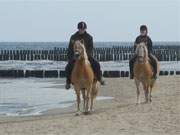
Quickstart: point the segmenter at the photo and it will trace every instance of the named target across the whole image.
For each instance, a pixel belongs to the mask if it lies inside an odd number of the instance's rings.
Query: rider
[[[65,69],[66,73],[66,89],[68,89],[70,88],[71,80],[71,75],[73,68],[75,62],[74,57],[73,45],[74,41],[83,39],[84,41],[84,43],[88,57],[88,58],[90,62],[94,73],[98,81],[103,85],[104,85],[104,81],[102,79],[102,74],[100,69],[100,65],[98,61],[97,61],[92,57],[93,47],[93,37],[89,34],[88,34],[86,30],[87,28],[87,26],[85,22],[79,22],[77,26],[78,30],[76,33],[71,36],[68,49],[68,64],[67,64]]]
[[[141,25],[140,28],[140,34],[136,39],[134,45],[134,51],[136,48],[137,44],[142,43],[140,42],[145,42],[147,46],[148,52],[148,57],[150,58],[150,62],[154,70],[153,75],[153,79],[157,79],[157,62],[155,57],[153,56],[152,51],[152,42],[151,38],[147,35],[148,33],[148,29],[146,25]],[[133,67],[137,56],[136,55],[129,61],[130,71],[130,79],[133,79],[134,75],[133,74]]]

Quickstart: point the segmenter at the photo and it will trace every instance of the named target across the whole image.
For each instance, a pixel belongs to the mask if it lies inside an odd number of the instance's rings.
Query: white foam
[[[113,97],[107,97],[103,96],[99,96],[98,95],[97,100],[111,100],[115,98]]]
[[[55,61],[45,60],[27,61],[20,61],[10,60],[8,61],[0,61],[0,69],[8,69],[25,70],[64,70],[67,63],[68,62],[62,61]],[[102,70],[116,70],[125,71],[129,71],[129,61],[125,60],[127,61],[114,61],[100,62]],[[175,71],[180,69],[180,61],[161,61],[160,64],[160,69],[163,70],[173,70]]]

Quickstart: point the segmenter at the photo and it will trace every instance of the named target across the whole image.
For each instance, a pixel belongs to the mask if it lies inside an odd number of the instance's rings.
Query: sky
[[[87,24],[87,30],[93,37],[95,41],[134,41],[137,35],[139,35],[139,26],[142,24],[146,24],[149,28],[148,32],[153,41],[180,41],[180,0],[90,0],[22,0],[0,0],[0,42],[4,42],[8,41],[10,42],[19,41],[28,42],[35,41],[33,42],[69,41],[70,36],[77,31],[77,23],[80,21],[85,21]]]

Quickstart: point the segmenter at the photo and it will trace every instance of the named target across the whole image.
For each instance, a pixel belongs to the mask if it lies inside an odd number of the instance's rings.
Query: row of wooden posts
[[[47,78],[64,78],[66,75],[65,71],[55,70],[0,70],[0,78],[17,78],[30,77]],[[129,77],[129,71],[103,71],[103,73],[102,73],[104,77]],[[171,75],[180,75],[180,71],[160,71],[160,75],[166,76]]]
[[[44,60],[63,61],[67,61],[67,48],[59,48],[55,47],[54,49],[50,50],[0,50],[0,61],[11,60],[25,60],[23,61]],[[129,60],[134,54],[134,50],[132,47],[128,46],[113,46],[115,47],[103,48],[95,48],[93,51],[93,55],[97,60],[102,61],[114,61]],[[153,50],[153,54],[161,61],[180,61],[180,46],[162,46],[158,45],[160,46],[155,46]]]

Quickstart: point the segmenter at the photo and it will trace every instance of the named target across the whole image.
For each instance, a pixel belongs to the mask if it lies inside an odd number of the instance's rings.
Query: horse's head
[[[143,42],[139,44],[137,44],[137,45],[135,53],[136,53],[138,62],[142,63],[147,61],[148,59],[148,51],[146,45],[147,44]]]
[[[78,58],[79,60],[82,59],[87,59],[87,55],[86,50],[84,44],[84,40],[76,40],[74,43],[73,47],[75,48],[73,48],[74,52],[74,57],[77,61]]]

